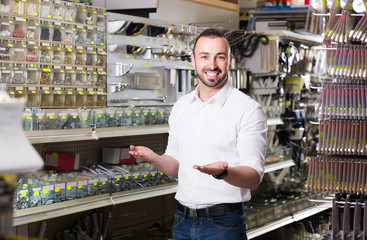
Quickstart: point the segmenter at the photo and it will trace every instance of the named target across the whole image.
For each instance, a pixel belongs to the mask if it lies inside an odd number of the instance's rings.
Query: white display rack
[[[267,30],[269,31],[259,32],[261,31],[256,31],[257,34],[276,35],[281,38],[284,39],[292,40],[294,41],[307,43],[313,45],[321,45],[323,41],[323,36],[309,33],[298,33],[290,31],[282,30]]]
[[[168,133],[169,128],[167,124],[161,125],[137,126],[126,127],[106,128],[100,128],[94,130],[90,128],[82,129],[76,129],[54,130],[30,131],[26,131],[25,134],[30,143],[35,144],[45,143],[60,142],[78,141],[89,140],[97,140],[100,138],[118,137],[131,136]]]
[[[253,239],[259,236],[272,231],[279,228],[287,225],[304,219],[311,216],[329,209],[331,209],[331,202],[329,203],[325,203],[315,206],[306,209],[292,214],[292,215],[288,216],[272,222],[264,225],[260,227],[255,228],[248,231],[247,234],[248,239]]]
[[[276,125],[280,125],[284,124],[283,120],[280,118],[271,118],[267,120],[267,125],[269,126]]]
[[[111,196],[108,194],[94,196],[73,200],[36,207],[14,211],[13,226],[17,226],[21,225],[54,218],[71,214],[94,209],[102,207],[134,201],[155,197],[175,193],[177,190],[177,183],[171,183],[158,186],[116,193]]]
[[[265,169],[264,173],[267,173],[272,172],[278,170],[279,170],[290,167],[295,165],[294,161],[292,160],[285,160],[283,161],[279,161],[281,162],[267,164],[265,165]]]

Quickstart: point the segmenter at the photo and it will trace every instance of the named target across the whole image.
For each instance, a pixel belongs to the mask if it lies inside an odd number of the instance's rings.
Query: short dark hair
[[[196,39],[194,43],[193,50],[193,54],[195,49],[195,48],[198,41],[201,37],[213,37],[225,38],[227,41],[228,43],[228,40],[225,34],[220,30],[213,28],[208,28],[201,32],[200,34]]]

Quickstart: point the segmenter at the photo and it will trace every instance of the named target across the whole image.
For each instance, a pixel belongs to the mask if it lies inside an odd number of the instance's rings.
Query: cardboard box
[[[79,167],[79,163],[80,157],[79,153],[62,153],[50,152],[46,152],[45,155],[45,168],[47,169],[60,170],[77,170]]]
[[[102,160],[104,163],[113,164],[132,163],[136,162],[135,161],[135,158],[131,155],[129,154],[129,150],[131,150],[127,147],[123,147],[121,148],[103,148],[102,151]]]

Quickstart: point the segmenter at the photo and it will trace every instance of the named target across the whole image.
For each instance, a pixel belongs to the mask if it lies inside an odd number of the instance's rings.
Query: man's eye
[[[207,56],[201,56],[202,59],[207,59]]]

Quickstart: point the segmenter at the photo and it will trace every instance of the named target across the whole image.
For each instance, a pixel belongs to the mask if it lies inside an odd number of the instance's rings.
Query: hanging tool
[[[264,45],[270,44],[269,43],[269,38],[265,35],[260,35],[252,34],[247,40],[246,38],[244,42],[243,40],[241,52],[242,57],[248,57],[252,56],[260,43],[261,43]]]

